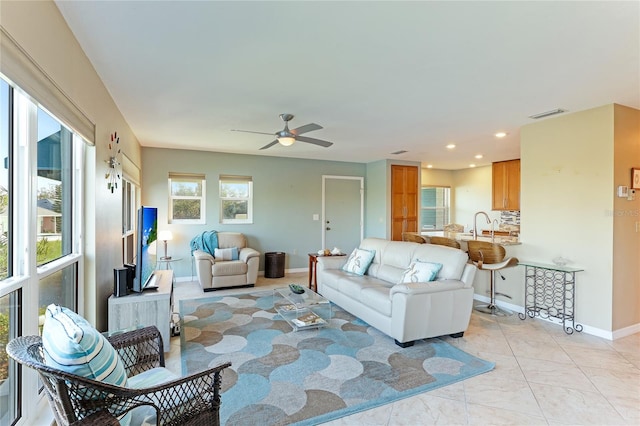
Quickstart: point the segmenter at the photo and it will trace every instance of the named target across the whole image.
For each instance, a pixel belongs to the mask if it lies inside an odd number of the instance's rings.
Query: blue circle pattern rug
[[[333,304],[333,314],[326,327],[296,331],[274,310],[274,292],[261,290],[252,293],[180,301],[180,311],[182,318],[181,347],[182,371],[184,375],[229,361],[233,365],[223,371],[220,419],[222,425],[310,425],[329,421],[466,379],[493,369],[494,364],[470,355],[438,338],[419,340],[412,347],[400,348],[391,338]]]

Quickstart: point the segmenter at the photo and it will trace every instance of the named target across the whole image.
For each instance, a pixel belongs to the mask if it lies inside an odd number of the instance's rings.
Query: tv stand
[[[164,352],[168,352],[170,348],[170,330],[171,314],[173,310],[173,271],[169,270],[154,271],[156,290],[130,294],[122,297],[110,296],[108,302],[108,331],[112,333],[118,331],[153,325],[157,326],[162,336]]]

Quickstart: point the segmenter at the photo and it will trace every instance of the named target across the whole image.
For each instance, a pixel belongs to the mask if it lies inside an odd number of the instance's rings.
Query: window
[[[192,174],[169,173],[169,223],[176,223],[205,224],[205,185],[206,183],[204,175]]]
[[[221,175],[219,179],[220,187],[219,193],[220,199],[220,223],[227,224],[248,224],[253,223],[252,196],[252,178],[249,176],[239,176]]]
[[[421,192],[421,217],[422,231],[442,231],[445,224],[449,223],[450,207],[450,188],[446,187],[422,187]]]
[[[20,417],[20,400],[18,366],[16,362],[9,359],[5,349],[7,343],[12,339],[22,334],[20,320],[22,313],[21,291],[17,290],[0,297],[0,409],[0,425],[11,425],[14,421]]]
[[[0,399],[0,426],[11,425],[26,419],[27,424],[39,401],[37,397],[22,398],[22,389],[37,389],[36,374],[30,369],[20,368],[6,357],[5,346],[9,340],[24,334],[36,334],[40,331],[46,306],[51,303],[58,303],[78,311],[78,291],[82,268],[82,255],[80,241],[83,224],[81,209],[83,176],[82,171],[85,142],[66,125],[22,91],[16,89],[0,76]]]
[[[123,259],[123,263],[133,263],[136,256],[135,249],[135,237],[136,213],[138,206],[137,198],[138,188],[134,183],[123,177],[122,184],[122,219]]]
[[[12,193],[10,189],[12,185],[12,172],[13,168],[12,161],[13,160],[11,138],[11,129],[12,105],[10,100],[11,90],[9,86],[4,80],[0,80],[0,158],[4,162],[0,168],[0,280],[10,277],[12,274],[12,230],[11,223],[12,215],[10,215],[12,203]]]
[[[71,196],[72,133],[42,109],[38,108],[37,177],[37,233],[37,266],[42,265],[71,253],[72,230],[71,225]]]

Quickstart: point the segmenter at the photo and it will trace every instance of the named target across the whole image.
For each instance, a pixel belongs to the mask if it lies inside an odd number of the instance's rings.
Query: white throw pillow
[[[233,247],[224,249],[216,248],[214,251],[214,258],[225,261],[234,260],[238,260],[239,256],[238,247]]]
[[[436,277],[443,265],[440,263],[426,262],[418,260],[410,264],[410,266],[404,272],[400,280],[400,283],[425,282],[433,281]]]
[[[354,273],[358,275],[364,275],[371,263],[375,255],[375,251],[356,248],[350,255],[346,263],[343,267],[343,270],[349,272]]]

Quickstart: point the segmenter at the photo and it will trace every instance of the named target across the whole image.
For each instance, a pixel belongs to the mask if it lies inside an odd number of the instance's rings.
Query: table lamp
[[[167,255],[167,242],[168,240],[172,240],[173,236],[172,237],[172,232],[167,230],[163,230],[165,231],[160,231],[158,234],[158,240],[160,240],[164,242],[164,256],[159,259],[162,260],[170,260],[171,258],[172,257]]]

